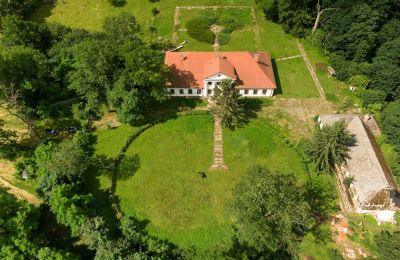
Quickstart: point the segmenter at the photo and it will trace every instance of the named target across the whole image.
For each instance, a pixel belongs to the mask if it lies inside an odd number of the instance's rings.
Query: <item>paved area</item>
[[[217,170],[226,170],[228,169],[223,160],[223,135],[222,131],[221,120],[216,118],[214,121],[214,162],[212,166],[211,165],[210,170],[216,171]]]

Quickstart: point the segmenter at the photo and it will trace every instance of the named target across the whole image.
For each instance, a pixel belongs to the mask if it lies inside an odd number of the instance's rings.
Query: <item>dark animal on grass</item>
[[[202,178],[206,178],[207,176],[205,173],[200,171],[199,173],[198,171],[198,175]]]

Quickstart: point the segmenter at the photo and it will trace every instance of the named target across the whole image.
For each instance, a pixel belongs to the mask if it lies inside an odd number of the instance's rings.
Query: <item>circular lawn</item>
[[[271,171],[275,171],[304,174],[297,154],[285,144],[279,136],[279,131],[264,119],[258,119],[251,121],[247,126],[232,131],[224,129],[224,160],[229,169],[225,172],[210,172],[209,168],[213,161],[213,124],[211,116],[203,115],[181,117],[155,126],[147,130],[132,142],[126,154],[128,158],[132,157],[139,161],[139,166],[136,172],[131,174],[131,177],[122,179],[117,182],[116,192],[121,200],[121,207],[125,214],[133,216],[148,223],[147,228],[150,234],[169,240],[177,245],[185,248],[193,246],[206,250],[216,246],[230,246],[232,233],[232,217],[227,207],[232,199],[232,191],[241,178],[245,178],[248,169],[256,163],[268,167]],[[197,172],[205,172],[207,177],[202,179]]]

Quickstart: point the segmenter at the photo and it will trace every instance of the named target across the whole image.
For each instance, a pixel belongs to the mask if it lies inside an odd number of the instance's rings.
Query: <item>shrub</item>
[[[211,25],[208,20],[204,17],[199,17],[201,18],[196,18],[189,20],[186,26],[187,30],[189,36],[201,42],[210,43],[208,44],[213,44],[214,40],[214,35],[211,31],[210,28]]]
[[[126,0],[109,0],[109,1],[112,5],[116,7],[120,7],[126,4]]]
[[[227,45],[225,44],[229,43],[230,39],[230,34],[228,33],[222,33],[218,34],[218,41],[220,45]]]
[[[151,11],[153,15],[154,16],[155,16],[159,14],[160,12],[158,8],[154,7],[154,9],[153,7]]]
[[[354,181],[354,176],[350,176],[352,177],[347,177],[343,180],[343,184],[344,184],[346,188],[349,188],[350,186]]]
[[[367,89],[362,94],[362,105],[365,107],[372,104],[384,104],[387,97],[387,96],[386,92],[381,90]]]

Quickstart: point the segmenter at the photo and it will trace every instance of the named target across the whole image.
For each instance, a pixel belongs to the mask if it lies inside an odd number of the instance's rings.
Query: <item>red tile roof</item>
[[[271,60],[269,54],[265,52],[256,53],[250,52],[166,52],[165,63],[171,70],[171,76],[170,81],[173,86],[180,87],[196,87],[203,88],[203,80],[208,77],[212,76],[219,73],[223,74],[236,80],[240,88],[276,89],[276,85]]]

